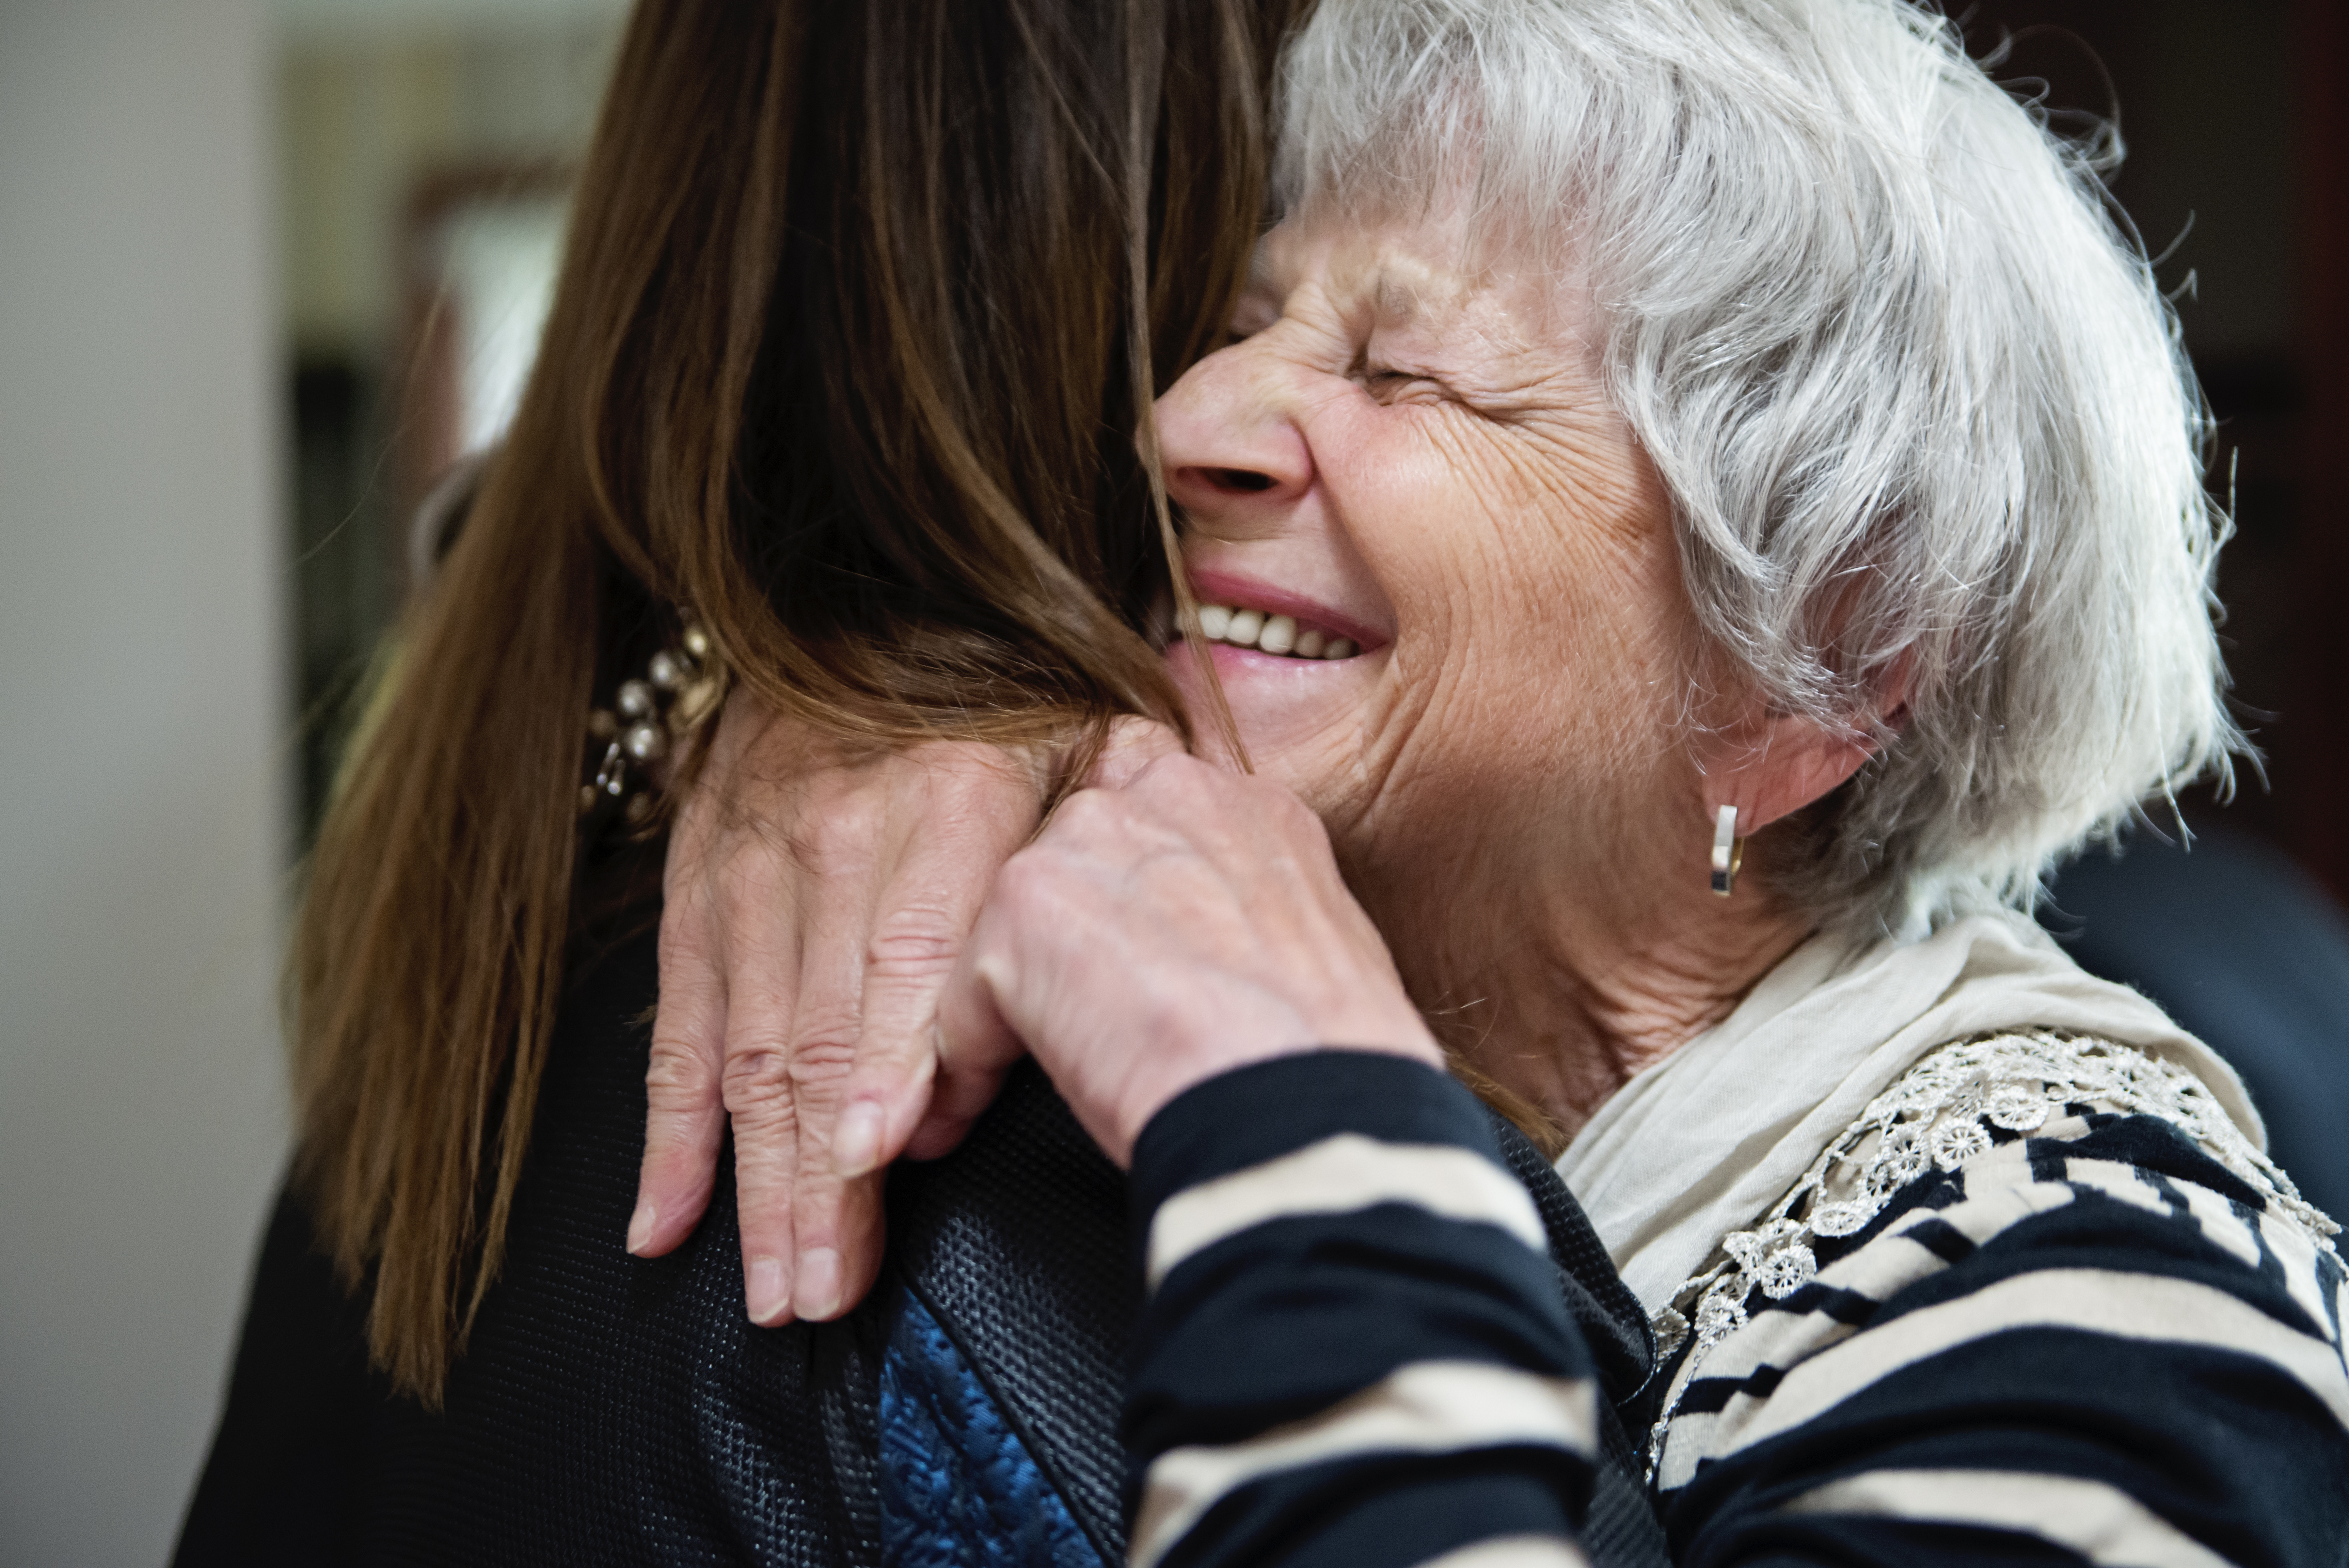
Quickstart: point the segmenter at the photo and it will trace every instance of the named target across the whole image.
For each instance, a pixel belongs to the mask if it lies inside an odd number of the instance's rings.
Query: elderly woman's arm
[[[1583,1340],[1564,1310],[1531,1201],[1497,1158],[1488,1117],[1472,1096],[1441,1071],[1383,1054],[1323,1051],[1275,1058],[1218,1075],[1181,1095],[1150,1121],[1133,1155],[1135,1231],[1146,1238],[1148,1303],[1134,1334],[1125,1411],[1133,1562],[1213,1564],[1330,1563],[1358,1565],[1472,1562],[1495,1568],[1572,1563],[1597,1460],[1599,1396]]]

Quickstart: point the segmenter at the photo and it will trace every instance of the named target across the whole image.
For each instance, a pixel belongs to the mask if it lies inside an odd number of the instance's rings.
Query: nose
[[[1158,441],[1170,495],[1197,520],[1240,519],[1251,514],[1282,509],[1303,495],[1313,480],[1311,452],[1283,397],[1278,365],[1252,340],[1226,348],[1193,367],[1157,403]]]

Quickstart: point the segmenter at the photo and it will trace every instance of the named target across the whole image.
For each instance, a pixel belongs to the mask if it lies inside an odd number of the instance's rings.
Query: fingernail
[[[636,1206],[628,1227],[626,1240],[626,1251],[632,1254],[639,1254],[650,1241],[657,1218],[657,1208],[648,1200],[642,1201]]]
[[[750,1316],[753,1322],[764,1326],[774,1326],[787,1319],[791,1312],[791,1276],[783,1262],[774,1256],[761,1256],[752,1260],[746,1280],[746,1293]]]
[[[881,1106],[872,1101],[856,1101],[842,1111],[835,1127],[833,1147],[837,1175],[848,1179],[865,1175],[877,1166],[885,1119]]]
[[[835,1250],[822,1247],[802,1254],[798,1260],[796,1314],[803,1320],[827,1320],[838,1312],[843,1290],[841,1256]]]

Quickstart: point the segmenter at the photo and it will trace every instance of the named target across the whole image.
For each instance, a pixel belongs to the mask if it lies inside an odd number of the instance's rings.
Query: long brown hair
[[[315,847],[289,973],[301,1137],[296,1179],[347,1282],[371,1292],[370,1348],[398,1387],[432,1402],[498,1266],[579,900],[575,802],[590,701],[693,609],[731,670],[771,704],[842,735],[882,742],[941,732],[1002,741],[1059,740],[1122,711],[1185,721],[1140,623],[1168,582],[1172,536],[1137,435],[1161,380],[1210,348],[1234,300],[1263,205],[1268,65],[1293,0],[642,0],[629,23],[578,192],[569,249],[533,380],[431,593],[414,607]]]

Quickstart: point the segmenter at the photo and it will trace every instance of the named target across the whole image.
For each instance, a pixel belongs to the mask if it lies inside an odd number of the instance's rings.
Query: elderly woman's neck
[[[1506,941],[1484,949],[1482,961],[1444,976],[1413,975],[1442,1038],[1477,1070],[1536,1106],[1571,1136],[1630,1078],[1725,1019],[1760,980],[1810,934],[1809,922],[1764,904],[1756,888],[1744,908],[1723,901],[1616,925],[1574,919],[1526,921]]]

